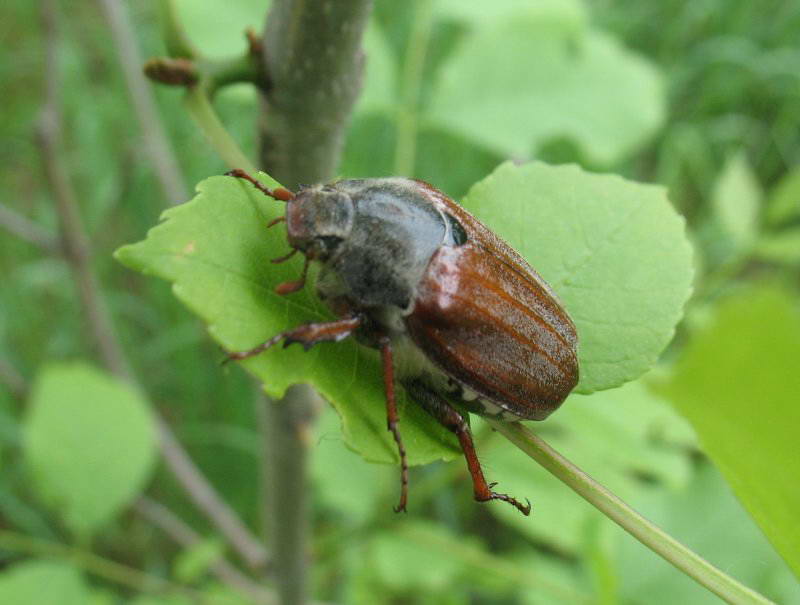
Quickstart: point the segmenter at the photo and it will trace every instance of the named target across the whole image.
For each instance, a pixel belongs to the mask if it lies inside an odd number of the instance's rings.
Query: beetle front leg
[[[470,428],[464,416],[443,398],[419,381],[410,381],[405,387],[416,401],[441,424],[456,435],[462,448],[473,483],[475,501],[483,502],[497,499],[511,504],[527,517],[530,513],[531,507],[529,500],[524,505],[513,497],[506,494],[494,492],[490,489],[497,483],[487,483],[475,450]]]
[[[398,418],[394,386],[394,379],[393,358],[390,338],[383,336],[379,341],[383,367],[383,372],[386,395],[387,419],[387,427],[392,433],[398,449],[401,467],[401,492],[399,504],[394,508],[395,512],[406,512],[408,488],[408,467],[406,453],[398,427]]]
[[[284,348],[293,343],[301,343],[306,351],[316,344],[323,342],[338,342],[351,335],[362,324],[362,319],[359,315],[352,317],[330,322],[313,323],[305,324],[277,335],[258,346],[248,350],[230,353],[225,361],[243,360],[257,355],[267,350],[279,342],[284,341]]]

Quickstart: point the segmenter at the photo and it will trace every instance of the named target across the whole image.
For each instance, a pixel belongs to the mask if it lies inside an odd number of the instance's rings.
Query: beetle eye
[[[469,239],[465,230],[458,220],[448,213],[445,216],[449,226],[450,236],[453,246],[457,247],[466,244]]]

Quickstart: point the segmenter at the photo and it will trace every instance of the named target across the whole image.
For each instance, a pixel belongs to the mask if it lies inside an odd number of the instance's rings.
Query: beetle
[[[283,188],[269,189],[240,169],[227,174],[248,181],[264,194],[287,204],[285,215],[270,224],[285,222],[290,253],[273,261],[281,263],[299,251],[306,256],[301,279],[277,285],[276,291],[283,296],[303,289],[310,261],[321,263],[315,291],[337,317],[335,321],[305,324],[281,333],[252,349],[228,354],[231,360],[249,359],[282,341],[284,347],[297,342],[307,349],[323,341],[337,342],[350,336],[380,352],[386,397],[387,427],[396,442],[401,466],[401,494],[396,511],[406,511],[408,492],[408,467],[399,427],[394,385],[398,382],[415,402],[457,437],[465,457],[477,501],[503,500],[528,516],[531,504],[492,490],[494,483],[487,483],[477,457],[466,415],[458,408],[507,421],[544,419],[558,407],[578,382],[577,337],[575,326],[554,292],[533,268],[511,247],[458,204],[427,182],[400,177],[341,180],[330,184],[301,187],[295,194]]]

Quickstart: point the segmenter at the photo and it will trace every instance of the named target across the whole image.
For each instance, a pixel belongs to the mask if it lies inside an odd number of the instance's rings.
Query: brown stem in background
[[[309,522],[309,488],[307,478],[307,469],[311,439],[310,432],[318,406],[318,397],[309,385],[292,385],[281,401],[266,400],[263,404],[261,433],[264,440],[264,470],[263,481],[265,504],[265,527],[273,554],[273,571],[282,605],[297,605],[308,602],[307,572],[309,554],[308,537],[310,533]]]
[[[33,221],[9,208],[0,204],[0,226],[13,235],[36,246],[49,253],[56,253],[60,251],[60,244],[58,238],[53,235]]]
[[[361,49],[361,40],[372,5],[371,0],[349,0],[345,2],[309,2],[302,0],[274,0],[270,9],[263,41],[264,63],[272,86],[266,97],[261,122],[261,165],[277,180],[292,191],[302,183],[327,182],[335,175],[349,119],[362,84],[364,58]]]
[[[11,363],[4,359],[0,358],[0,383],[5,384],[13,396],[17,399],[21,400],[26,397],[28,390],[28,385],[25,379]]]
[[[133,107],[143,136],[148,157],[164,195],[171,205],[178,204],[188,200],[188,189],[183,179],[179,164],[166,134],[157,109],[153,93],[142,71],[143,62],[126,8],[120,0],[99,0],[112,35]]]
[[[141,497],[134,505],[134,510],[142,517],[150,523],[159,528],[172,540],[184,548],[189,548],[201,542],[202,537],[171,511],[161,504],[146,497]],[[218,579],[258,604],[274,603],[274,596],[242,573],[222,556],[211,562],[209,569]]]
[[[350,0],[346,2],[308,2],[304,0],[274,0],[269,12],[263,40],[264,65],[270,78],[270,89],[264,93],[260,123],[260,165],[289,190],[296,190],[301,183],[327,182],[333,177],[338,166],[345,133],[353,107],[361,88],[364,60],[360,42],[372,5],[371,0]],[[307,479],[308,440],[302,438],[313,422],[315,394],[308,386],[298,385],[290,388],[282,402],[265,401],[262,434],[265,440],[265,524],[274,556],[275,577],[283,605],[301,605],[307,601],[308,552],[307,537],[309,533]]]
[[[113,374],[136,386],[136,382],[116,332],[98,282],[92,269],[88,241],[80,219],[74,190],[61,156],[62,136],[61,81],[57,61],[58,39],[56,6],[54,0],[44,0],[42,13],[46,42],[46,59],[45,74],[46,96],[38,130],[38,138],[41,148],[45,171],[54,196],[66,258],[74,274],[90,331],[104,363]],[[267,556],[265,550],[197,468],[163,419],[157,417],[160,450],[167,465],[198,508],[204,513],[242,559],[251,567],[258,568],[264,566]]]

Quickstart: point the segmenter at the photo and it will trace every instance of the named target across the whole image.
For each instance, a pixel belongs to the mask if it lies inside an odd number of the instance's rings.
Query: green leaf
[[[268,261],[288,252],[284,228],[265,229],[268,221],[282,214],[285,207],[254,190],[252,186],[231,177],[211,177],[198,185],[198,195],[190,202],[164,212],[162,223],[150,231],[146,240],[117,250],[116,258],[130,267],[169,280],[177,297],[208,323],[211,336],[228,351],[248,349],[278,333],[307,322],[333,319],[332,314],[317,300],[312,287],[285,298],[274,293],[275,284],[298,278],[303,262],[298,258],[276,266]],[[382,376],[377,353],[349,339],[341,343],[324,343],[305,353],[301,347],[277,348],[242,363],[263,382],[266,393],[280,398],[289,385],[310,382],[339,411],[347,444],[370,461],[397,462],[396,446],[387,430]],[[398,402],[409,463],[418,464],[458,454],[455,438],[436,423],[417,405],[410,405],[401,390]],[[268,185],[275,186],[276,182],[263,178]]]
[[[795,265],[800,264],[800,228],[792,228],[774,233],[764,234],[756,244],[753,251],[755,256],[762,260],[775,263],[791,265]]]
[[[693,425],[705,450],[720,469],[736,494],[770,540],[796,573],[800,575],[800,526],[797,522],[797,513],[800,509],[800,457],[797,452],[800,441],[800,374],[797,367],[800,356],[800,318],[796,300],[777,290],[763,289],[727,301],[719,308],[714,323],[696,335],[675,367],[674,377],[661,388],[675,406]]]
[[[800,219],[800,167],[796,167],[781,179],[771,192],[766,206],[765,219],[768,225],[775,226]]]
[[[478,27],[492,20],[523,17],[547,25],[549,30],[555,29],[578,32],[585,27],[587,19],[586,8],[581,0],[537,0],[533,3],[528,0],[495,0],[491,2],[465,2],[461,0],[437,0],[434,4],[434,12],[437,17],[459,21],[474,27]]]
[[[70,529],[80,536],[87,536],[101,528],[137,495],[149,477],[156,455],[156,437],[153,423],[145,401],[131,388],[83,363],[48,365],[40,374],[34,387],[24,427],[24,455],[40,497],[59,514]]]
[[[591,174],[575,166],[552,167],[538,162],[519,166],[507,163],[472,188],[462,204],[516,248],[555,290],[576,324],[579,337],[580,382],[576,392],[585,393],[615,387],[640,376],[651,367],[670,340],[689,294],[692,275],[691,249],[684,232],[684,224],[670,204],[662,187],[633,183],[616,176]]]
[[[800,601],[800,587],[791,572],[740,505],[719,473],[709,462],[699,464],[692,482],[678,492],[667,493],[656,490],[641,490],[630,502],[634,508],[669,534],[680,540],[711,563],[729,573],[741,582],[781,605],[798,605]],[[673,605],[681,603],[696,605],[720,605],[720,599],[685,575],[681,574],[636,540],[623,536],[619,543],[617,563],[623,603],[645,603],[649,605]]]
[[[374,537],[369,546],[369,559],[383,583],[395,591],[419,590],[440,592],[446,589],[461,571],[462,563],[454,555],[443,556],[442,550],[452,550],[457,543],[445,528],[431,523],[419,521],[399,523],[391,532],[380,532]],[[464,548],[476,548],[476,540],[462,537]]]
[[[744,153],[740,153],[730,157],[715,184],[711,199],[712,216],[709,232],[705,234],[708,240],[712,257],[720,262],[746,254],[754,243],[758,230],[758,215],[763,194],[757,178]]]
[[[383,32],[373,18],[365,31],[363,43],[366,59],[363,90],[359,96],[355,112],[360,113],[368,111],[389,110],[395,106],[397,101],[396,85],[397,79],[397,65],[390,46]]]
[[[340,517],[339,524],[343,520],[360,523],[374,513],[378,506],[388,506],[385,494],[392,494],[392,501],[399,487],[398,475],[395,469],[366,463],[344,445],[339,428],[340,422],[333,409],[322,413],[315,423],[315,441],[316,445],[313,449],[310,471],[314,488],[318,496],[315,500],[336,512]],[[347,489],[342,489],[342,485],[348,485]]]
[[[244,33],[248,27],[260,32],[269,2],[264,0],[237,0],[233,2],[219,0],[200,3],[190,0],[172,0],[176,6],[180,22],[196,48],[206,55],[214,57],[230,57],[246,52],[247,42]]]
[[[173,575],[178,582],[185,584],[195,583],[205,575],[212,564],[221,559],[225,552],[225,545],[217,538],[209,538],[200,541],[185,549],[175,558],[173,565]]]
[[[60,563],[45,561],[28,561],[11,566],[0,575],[0,603],[23,605],[85,605],[90,599],[88,588],[80,572],[71,566]]]
[[[650,136],[663,120],[664,105],[661,79],[653,67],[643,59],[620,47],[612,37],[583,27],[580,19],[566,15],[561,25],[554,27],[552,14],[526,11],[505,19],[489,21],[466,37],[443,70],[443,77],[434,93],[426,117],[428,121],[447,128],[505,156],[528,157],[531,150],[555,138],[573,139],[589,159],[597,163],[609,164],[628,154]]]
[[[168,595],[162,596],[142,595],[130,601],[126,605],[190,605],[197,602],[196,600],[191,600],[187,597],[180,595]],[[228,602],[216,601],[209,598],[200,602],[212,603],[215,605],[224,605]]]

